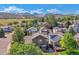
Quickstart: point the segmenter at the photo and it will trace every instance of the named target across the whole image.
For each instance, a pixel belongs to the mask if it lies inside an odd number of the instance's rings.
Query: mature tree
[[[20,22],[22,23],[26,23],[26,21],[24,20],[22,21]]]
[[[36,27],[37,25],[38,27],[38,20],[36,19],[34,19],[32,25]]]
[[[38,47],[34,44],[22,44],[15,42],[12,44],[12,46],[10,50],[10,54],[15,55],[39,55],[43,54],[43,53],[39,47]]]
[[[29,27],[24,27],[23,30],[26,36],[27,35],[29,34],[27,30],[28,28]]]
[[[53,25],[54,27],[58,26],[58,24],[57,20],[53,20]]]
[[[26,44],[28,45],[24,45],[24,49],[22,50],[24,50],[24,54],[31,55],[39,55],[43,54],[42,50],[34,44]]]
[[[54,27],[59,25],[58,24],[56,17],[55,19],[55,16],[49,15],[48,17],[48,21],[51,25],[52,23],[52,27],[53,25]]]
[[[33,25],[33,21],[31,20],[30,19],[27,23],[28,28],[29,27],[32,27]]]
[[[70,21],[66,21],[65,25],[67,29],[68,28],[70,28],[68,27],[72,24],[71,23]]]
[[[11,22],[6,25],[13,25],[13,23]]]
[[[44,17],[44,22],[47,22],[48,21],[48,17]]]
[[[3,29],[1,27],[0,29],[0,37],[5,37],[5,33]]]
[[[73,36],[77,33],[73,30],[72,26],[69,30],[69,34],[70,32]]]
[[[19,42],[23,42],[24,34],[23,30],[19,27],[16,27],[14,31],[13,38],[14,41]]]
[[[64,37],[62,37],[60,43],[62,47],[67,48],[65,49],[69,52],[73,52],[72,51],[77,48],[77,44],[75,40],[74,39],[74,38],[71,33],[65,33]]]
[[[15,25],[19,23],[18,21],[14,21],[13,24],[15,24]]]

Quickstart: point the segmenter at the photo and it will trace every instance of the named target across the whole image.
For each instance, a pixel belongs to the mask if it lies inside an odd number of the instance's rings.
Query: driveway
[[[0,38],[0,55],[6,55],[9,51],[12,40],[12,33],[9,34],[8,35],[7,33],[6,38]]]

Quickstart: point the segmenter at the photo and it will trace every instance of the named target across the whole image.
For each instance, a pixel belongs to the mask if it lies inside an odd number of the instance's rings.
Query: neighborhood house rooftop
[[[53,42],[57,42],[62,38],[58,35],[54,34],[53,35],[49,35],[49,37],[52,41],[53,39]]]

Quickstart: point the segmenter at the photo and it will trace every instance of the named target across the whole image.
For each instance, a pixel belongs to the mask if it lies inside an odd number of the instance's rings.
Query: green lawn
[[[24,20],[27,21],[34,20],[32,19],[0,19],[0,25],[6,25],[10,23],[12,23],[16,21],[16,22],[20,22]]]

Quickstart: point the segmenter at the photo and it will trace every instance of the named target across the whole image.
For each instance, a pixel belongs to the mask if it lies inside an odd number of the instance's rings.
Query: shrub
[[[5,37],[5,33],[3,29],[1,27],[0,29],[0,37]]]
[[[13,38],[14,41],[22,43],[23,42],[24,34],[23,30],[19,27],[16,27],[14,31]]]
[[[13,42],[12,46],[10,50],[10,54],[15,55],[40,55],[44,53],[34,44],[22,44],[17,42]]]

